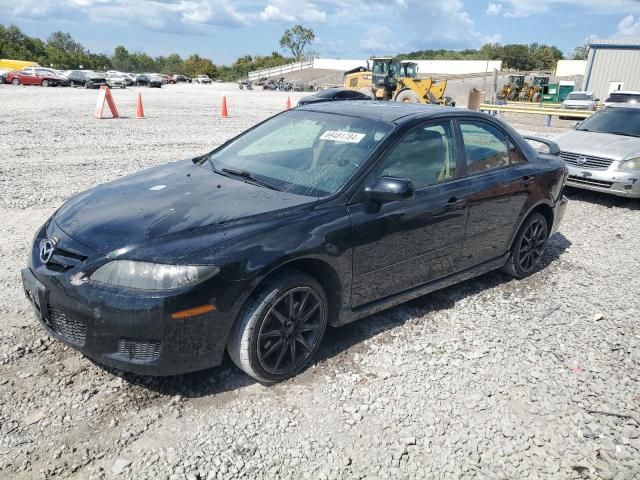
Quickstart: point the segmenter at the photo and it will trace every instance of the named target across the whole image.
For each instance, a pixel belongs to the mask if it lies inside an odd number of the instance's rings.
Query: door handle
[[[467,204],[467,203],[466,199],[458,199],[455,197],[451,197],[445,206],[445,210],[455,210],[464,208]]]
[[[520,179],[522,185],[524,186],[528,186],[534,183],[535,182],[535,178],[533,177],[525,176]]]

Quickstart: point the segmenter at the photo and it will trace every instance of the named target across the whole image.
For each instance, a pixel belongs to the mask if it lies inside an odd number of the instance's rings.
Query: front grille
[[[606,170],[613,162],[613,160],[605,158],[586,155],[570,152],[564,152],[560,152],[560,157],[564,159],[567,164],[597,170]]]
[[[574,176],[570,175],[568,178],[571,182],[579,184],[595,186],[605,188],[611,188],[613,182],[604,181],[581,177]]]
[[[79,265],[87,259],[88,257],[66,250],[56,247],[52,256],[46,266],[48,269],[59,272],[63,272],[71,269]]]
[[[122,338],[118,341],[118,353],[130,360],[143,361],[153,361],[158,359],[161,351],[161,342],[154,340],[134,340]]]
[[[86,325],[81,321],[54,308],[49,307],[48,314],[45,320],[46,322],[52,330],[68,341],[79,346],[84,346],[86,339]]]

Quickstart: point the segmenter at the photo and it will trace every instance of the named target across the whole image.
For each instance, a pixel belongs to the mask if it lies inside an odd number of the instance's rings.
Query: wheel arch
[[[331,325],[336,325],[343,309],[343,303],[345,298],[343,290],[343,285],[335,268],[327,262],[321,259],[314,257],[302,257],[292,259],[271,268],[266,272],[259,276],[259,280],[253,285],[251,291],[246,297],[240,310],[241,312],[265,283],[275,276],[287,271],[293,270],[304,273],[310,276],[320,283],[323,288],[328,301],[328,323]]]
[[[552,205],[546,201],[541,201],[530,208],[528,212],[522,218],[520,222],[517,227],[513,233],[509,246],[509,251],[511,251],[513,247],[513,243],[515,240],[522,226],[532,214],[537,213],[541,213],[546,219],[549,232],[552,230],[554,219],[554,213]]]

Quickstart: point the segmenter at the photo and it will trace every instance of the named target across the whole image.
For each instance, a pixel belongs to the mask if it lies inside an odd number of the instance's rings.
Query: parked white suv
[[[126,88],[126,81],[125,76],[118,72],[110,72],[112,71],[106,73],[106,77],[108,86],[113,89],[114,88],[119,88],[123,89]]]
[[[207,75],[198,75],[197,77],[193,79],[193,83],[206,84],[211,84],[212,82],[209,76]]]
[[[611,106],[616,105],[622,103],[632,103],[636,104],[640,103],[640,91],[615,91],[610,93],[609,97],[605,100],[604,105],[607,106]]]

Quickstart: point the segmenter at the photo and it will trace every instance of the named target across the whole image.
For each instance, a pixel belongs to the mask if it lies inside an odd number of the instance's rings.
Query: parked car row
[[[199,75],[193,79],[180,74],[172,75],[153,73],[146,73],[138,74],[122,72],[112,70],[105,72],[98,72],[91,70],[68,70],[62,71],[45,67],[26,67],[19,71],[0,70],[0,84],[9,83],[17,85],[63,86],[93,88],[98,88],[106,84],[111,88],[125,88],[129,86],[142,86],[159,88],[166,84],[189,83],[211,84],[212,80],[206,75]]]

